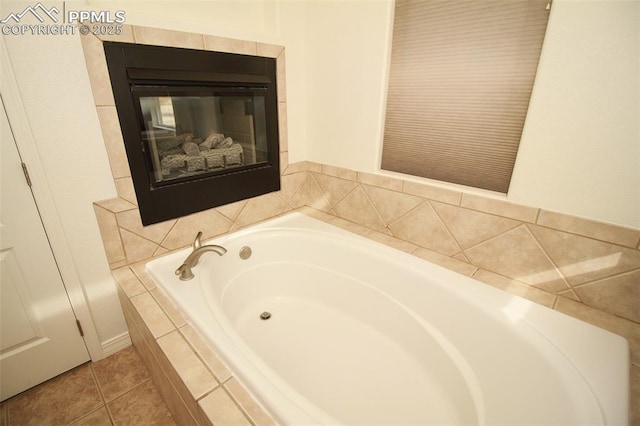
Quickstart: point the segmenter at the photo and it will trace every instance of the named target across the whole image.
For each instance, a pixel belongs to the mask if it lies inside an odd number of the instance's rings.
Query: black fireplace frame
[[[276,59],[272,58],[199,50],[113,42],[103,42],[105,55],[126,152],[143,225],[148,225],[264,194],[280,190],[279,142]],[[169,92],[182,89],[201,94],[220,93],[259,94],[265,99],[266,132],[268,153],[266,162],[205,173],[172,181],[159,183],[152,179],[153,167],[149,153],[150,148],[140,135],[144,125],[137,97],[146,87],[152,94],[165,89]]]

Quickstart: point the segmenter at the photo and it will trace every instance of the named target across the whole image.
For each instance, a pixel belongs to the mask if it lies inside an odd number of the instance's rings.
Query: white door
[[[1,138],[0,169],[0,285],[0,402],[10,397],[89,360],[89,356],[79,331],[73,311],[48,242],[36,205],[22,169],[22,164],[8,120],[4,106],[0,102]]]

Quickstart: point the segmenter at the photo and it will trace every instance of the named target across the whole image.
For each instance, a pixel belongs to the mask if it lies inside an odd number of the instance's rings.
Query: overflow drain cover
[[[266,320],[270,319],[271,315],[271,313],[266,311],[260,315],[260,319],[262,320]]]

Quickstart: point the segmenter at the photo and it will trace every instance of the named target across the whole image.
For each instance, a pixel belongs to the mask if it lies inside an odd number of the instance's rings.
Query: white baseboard
[[[128,332],[125,332],[115,337],[101,343],[103,353],[103,357],[105,358],[127,347],[133,345]]]

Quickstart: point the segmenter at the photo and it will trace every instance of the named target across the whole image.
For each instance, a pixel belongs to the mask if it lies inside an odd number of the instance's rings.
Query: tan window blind
[[[382,160],[382,169],[507,193],[524,122],[548,19],[547,0],[396,0],[390,72]]]

